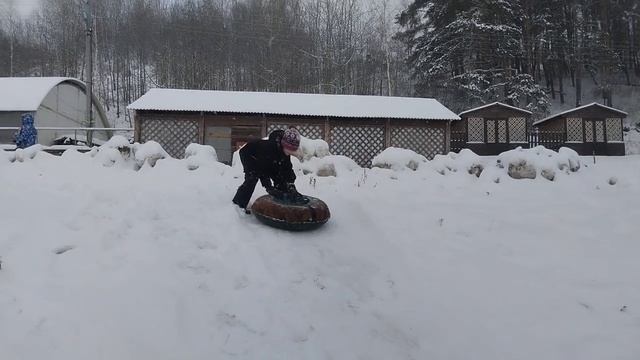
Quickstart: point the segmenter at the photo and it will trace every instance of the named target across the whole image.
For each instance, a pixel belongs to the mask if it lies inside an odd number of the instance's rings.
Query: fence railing
[[[528,138],[530,147],[533,148],[533,147],[542,145],[546,148],[557,151],[559,148],[563,146],[566,141],[566,134],[563,132],[541,131],[536,131],[529,133]]]
[[[96,132],[106,132],[107,137],[113,136],[115,132],[132,132],[134,128],[116,127],[107,128],[85,127],[40,127],[36,127],[39,133],[39,138],[44,137],[53,139],[49,143],[41,145],[101,145],[104,141],[94,136]],[[21,127],[0,127],[0,144],[14,144],[14,137]],[[52,131],[53,134],[47,133]]]
[[[450,135],[450,151],[454,152],[458,152],[464,148],[465,148],[466,142],[466,132],[456,132],[452,131]]]
[[[556,150],[556,151],[566,143],[566,135],[564,132],[544,131],[532,131],[527,134],[527,142],[521,145],[524,147],[528,142],[528,146],[531,148],[541,145],[549,149]],[[462,149],[467,147],[466,136],[466,132],[451,132],[450,143],[450,147],[451,151],[458,152]],[[482,145],[482,143],[478,144],[473,144],[477,146]],[[488,145],[496,145],[494,144],[485,144]]]

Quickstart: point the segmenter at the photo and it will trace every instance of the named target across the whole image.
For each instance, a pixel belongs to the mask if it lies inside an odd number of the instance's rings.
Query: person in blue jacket
[[[22,149],[35,145],[37,142],[37,131],[34,126],[34,120],[33,115],[29,113],[26,113],[21,115],[22,125],[19,131],[16,135],[16,147]]]

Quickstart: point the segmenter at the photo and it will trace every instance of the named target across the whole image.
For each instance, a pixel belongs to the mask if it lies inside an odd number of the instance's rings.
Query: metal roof
[[[77,86],[84,91],[86,87],[85,83],[75,78],[61,77],[0,77],[0,111],[11,112],[36,112],[50,91],[60,84],[65,83],[69,83]],[[108,121],[104,109],[95,94],[92,94],[93,103],[97,110],[98,119],[104,127],[108,127]]]
[[[514,110],[526,113],[530,115],[533,113],[527,110],[516,107],[499,102],[494,102],[489,104],[488,104],[478,107],[464,111],[457,115],[461,116],[465,114],[479,110],[490,107],[496,105],[505,107]]]
[[[164,89],[157,88],[151,90],[126,108],[134,110],[243,113],[313,116],[322,116],[356,118],[384,118],[434,120],[461,120],[458,116],[435,99],[398,97],[341,95],[258,92]]]
[[[37,111],[43,100],[52,89],[59,84],[65,82],[72,82],[77,84],[84,88],[84,83],[76,79],[61,77],[0,77],[0,111]]]
[[[610,107],[594,102],[592,103],[575,108],[564,111],[553,115],[538,121],[533,124],[534,126],[540,124],[549,120],[557,118],[571,113],[577,111],[593,106],[597,106],[602,108],[622,114],[626,116],[629,114],[621,110]]]

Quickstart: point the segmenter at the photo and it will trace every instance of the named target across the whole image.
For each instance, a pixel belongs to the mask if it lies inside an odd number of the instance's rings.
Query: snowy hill
[[[216,163],[210,158],[180,160],[159,159],[153,168],[147,162],[136,172],[136,162],[105,148],[85,155],[70,151],[57,158],[41,152],[25,153],[16,161],[11,153],[0,151],[0,257],[0,347],[3,359],[499,359],[637,359],[640,353],[640,270],[638,232],[640,185],[640,157],[583,159],[579,172],[559,172],[552,182],[538,175],[535,180],[514,180],[496,165],[496,158],[444,157],[419,165],[418,171],[346,168],[333,178],[299,173],[297,184],[300,191],[326,200],[333,217],[323,229],[308,233],[289,233],[265,227],[252,218],[236,213],[229,200],[242,180],[240,170]],[[469,165],[480,162],[484,172],[469,174]]]

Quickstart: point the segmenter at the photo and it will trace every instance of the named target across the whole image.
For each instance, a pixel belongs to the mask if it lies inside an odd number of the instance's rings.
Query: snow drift
[[[380,169],[339,170],[340,159],[334,163],[338,176],[319,177],[316,172],[298,172],[297,187],[303,193],[323,199],[332,210],[332,221],[320,230],[303,236],[272,229],[236,212],[230,200],[243,179],[234,171],[219,171],[211,165],[212,153],[203,147],[190,156],[207,158],[193,171],[188,159],[163,158],[134,172],[137,161],[132,153],[126,157],[116,148],[115,161],[128,166],[105,166],[100,158],[107,148],[85,154],[72,149],[58,157],[39,152],[21,162],[10,162],[11,154],[0,151],[0,257],[0,348],[5,359],[332,359],[599,359],[636,360],[640,351],[640,269],[636,222],[640,215],[640,157],[598,158],[596,164],[580,162],[580,170],[572,173],[570,156],[558,154],[504,155],[498,168],[495,158],[479,158],[484,168],[479,178],[470,170],[478,161],[470,152],[433,161],[415,171]],[[535,181],[516,180],[507,175],[509,164],[522,158],[537,165]],[[547,163],[563,181],[548,181],[540,175]],[[163,152],[151,148],[147,155],[159,155]],[[253,199],[265,193],[259,186]],[[496,185],[493,176],[506,179]]]

